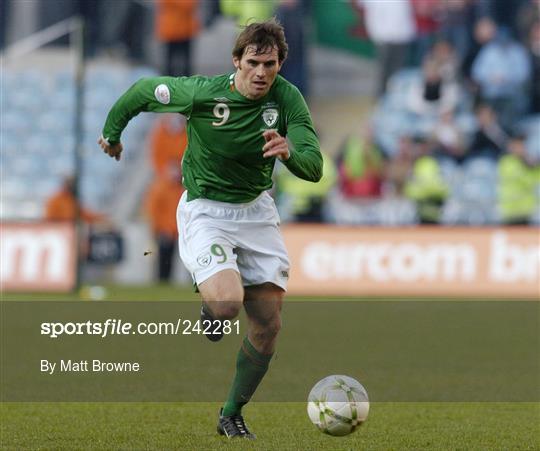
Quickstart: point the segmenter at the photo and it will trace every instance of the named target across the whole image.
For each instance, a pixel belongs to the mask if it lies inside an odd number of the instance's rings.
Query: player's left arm
[[[293,106],[287,116],[287,138],[281,136],[274,130],[266,130],[263,135],[267,141],[263,149],[264,157],[277,156],[292,173],[302,179],[314,182],[318,182],[322,178],[323,162],[319,141],[313,125],[310,113],[306,104],[300,93],[296,90],[294,93],[293,100],[289,104]]]

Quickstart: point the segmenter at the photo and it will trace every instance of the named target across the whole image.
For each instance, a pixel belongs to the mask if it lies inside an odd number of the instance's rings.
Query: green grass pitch
[[[539,449],[538,430],[540,410],[538,404],[520,403],[373,403],[367,422],[353,434],[345,437],[329,437],[317,431],[307,417],[305,403],[253,403],[245,408],[248,424],[259,437],[256,441],[229,441],[215,433],[218,404],[212,403],[43,403],[15,404],[9,403],[2,406],[2,449],[165,449],[196,450],[234,449],[273,450],[358,450],[447,449],[495,450]]]
[[[120,403],[116,402],[100,403],[23,403],[3,402],[1,408],[0,449],[114,449],[245,450],[449,450],[501,450],[540,449],[540,402],[372,402],[368,421],[354,433],[345,437],[330,437],[319,432],[308,419],[305,402],[254,402],[245,407],[246,422],[258,437],[256,441],[230,441],[217,435],[215,431],[219,404],[214,402],[156,403]],[[197,296],[188,289],[180,290],[166,286],[141,288],[107,287],[108,300],[196,300]],[[79,295],[16,295],[2,293],[2,299],[7,301],[28,300],[77,300]]]

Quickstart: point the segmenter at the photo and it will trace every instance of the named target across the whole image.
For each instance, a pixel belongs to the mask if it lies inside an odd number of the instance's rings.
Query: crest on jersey
[[[269,127],[271,127],[275,125],[277,121],[278,117],[278,110],[274,108],[269,108],[265,110],[264,110],[262,114],[262,117],[265,124]]]

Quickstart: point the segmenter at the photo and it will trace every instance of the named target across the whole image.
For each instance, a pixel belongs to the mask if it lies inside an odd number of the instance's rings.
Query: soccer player
[[[287,56],[287,47],[282,26],[272,19],[264,22],[250,24],[239,34],[232,52],[235,73],[211,77],[161,77],[141,79],[121,96],[109,112],[99,143],[104,152],[117,160],[121,158],[122,146],[120,137],[129,120],[142,111],[182,113],[188,118],[188,145],[182,161],[183,182],[186,189],[179,203],[177,214],[180,256],[193,277],[202,298],[201,320],[222,321],[235,318],[243,305],[248,318],[248,332],[238,353],[236,371],[229,396],[219,414],[218,433],[230,437],[255,438],[249,431],[241,414],[242,407],[249,401],[266,372],[275,348],[276,338],[281,326],[280,310],[289,274],[289,260],[279,228],[279,219],[274,202],[267,191],[272,185],[272,174],[276,158],[281,160],[291,172],[302,179],[318,182],[322,174],[322,159],[318,141],[306,103],[297,88],[277,74]],[[224,335],[221,328],[219,333],[206,336],[214,342]]]

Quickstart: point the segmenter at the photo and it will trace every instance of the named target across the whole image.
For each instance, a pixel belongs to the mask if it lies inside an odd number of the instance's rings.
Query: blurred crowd
[[[317,186],[293,179],[285,170],[277,170],[275,195],[285,221],[344,222],[341,212],[356,204],[371,209],[380,199],[404,199],[414,205],[414,212],[392,219],[391,223],[504,224],[529,224],[537,213],[540,176],[540,133],[536,131],[540,109],[540,0],[407,0],[395,1],[349,0],[350,5],[361,19],[359,38],[365,37],[373,43],[378,69],[373,113],[367,124],[360,124],[358,133],[344,137],[340,149],[325,149],[325,177]],[[144,61],[144,22],[152,18],[153,33],[164,49],[160,73],[170,75],[193,75],[192,50],[193,40],[220,15],[232,18],[240,25],[254,19],[264,19],[275,15],[285,26],[290,52],[281,74],[295,84],[307,97],[318,94],[309,91],[306,25],[315,0],[223,1],[178,0],[132,1],[81,0],[73,3],[88,19],[89,55],[116,52],[134,61]],[[358,217],[345,222],[380,223],[379,216],[364,218],[360,207]],[[173,173],[166,164],[155,169],[156,180]],[[184,125],[176,128],[181,149],[185,147]],[[159,242],[166,243],[170,232],[156,233]],[[165,121],[157,122],[155,133],[164,133]],[[477,206],[490,212],[470,216]],[[462,182],[477,178],[481,188]]]
[[[282,69],[284,74],[302,90],[306,86],[305,29],[306,19],[312,0],[87,0],[35,1],[36,29],[42,29],[74,15],[82,15],[86,20],[86,53],[88,57],[107,55],[124,59],[134,64],[155,65],[154,49],[147,44],[154,40],[163,46],[163,57],[158,69],[164,75],[189,75],[193,74],[192,61],[193,40],[205,29],[211,26],[218,17],[229,17],[242,26],[252,20],[263,20],[275,15],[284,26],[290,48],[288,61]],[[13,0],[1,0],[0,5],[0,50],[10,41],[8,34],[17,34],[12,25],[17,17],[27,13]],[[67,43],[67,37],[57,41],[60,45]]]
[[[517,1],[444,0],[414,0],[399,2],[400,8],[394,7],[395,2],[372,2],[362,1],[367,32],[377,46],[380,72],[378,93],[383,116],[397,115],[399,119],[410,124],[410,131],[399,134],[393,146],[383,145],[385,130],[379,130],[373,139],[367,134],[365,148],[374,153],[380,152],[387,162],[378,175],[395,192],[401,193],[417,202],[419,221],[440,223],[443,203],[453,194],[452,175],[460,174],[459,167],[484,166],[486,174],[493,167],[495,177],[486,177],[485,183],[495,182],[490,188],[496,192],[499,222],[510,224],[528,224],[537,207],[538,200],[535,186],[540,183],[540,146],[538,128],[540,124],[534,117],[540,113],[540,0]],[[384,128],[387,122],[384,118],[377,125]],[[480,172],[469,171],[473,178]],[[484,197],[487,203],[491,200],[489,195]]]
[[[378,69],[372,112],[367,122],[359,119],[358,132],[344,137],[339,149],[324,149],[324,177],[318,185],[298,180],[281,167],[276,172],[275,196],[284,221],[372,223],[385,223],[381,218],[393,217],[389,224],[437,223],[452,224],[520,224],[539,223],[540,176],[540,0],[346,0],[359,19],[350,36],[372,42]],[[159,42],[163,51],[157,69],[162,75],[193,75],[193,41],[219,17],[231,17],[238,25],[275,16],[284,25],[290,54],[280,73],[297,86],[308,100],[318,94],[310,90],[308,54],[316,0],[57,0],[37,2],[38,29],[78,13],[86,17],[87,56],[109,55],[146,66],[156,61],[148,56],[148,39]],[[168,279],[176,235],[174,211],[182,190],[179,162],[186,145],[185,121],[176,114],[158,119],[150,139],[154,176],[144,203],[144,213],[148,218],[160,253],[159,279]],[[20,13],[14,1],[0,1],[0,48],[5,46],[12,19]],[[402,206],[396,199],[414,207],[397,218],[391,211],[367,217],[361,213],[379,206],[392,210]],[[46,211],[49,216],[69,214],[51,202]],[[59,196],[73,191],[68,179]],[[101,219],[82,209],[82,214],[92,220]],[[492,212],[483,216],[476,214],[485,207]],[[324,8],[333,8],[333,2],[325,1]]]
[[[340,222],[340,214],[328,214],[324,200],[336,186],[347,210],[355,205],[373,205],[373,200],[400,197],[414,202],[416,212],[393,223],[494,224],[527,224],[538,221],[540,189],[540,0],[508,1],[456,0],[407,0],[396,2],[357,0],[354,5],[359,9],[367,37],[374,43],[379,67],[375,110],[365,131],[346,138],[335,159],[326,165],[328,192],[315,194],[308,202],[309,193],[284,184],[286,203],[299,206],[290,210],[293,219],[302,220],[306,216],[311,220]],[[377,219],[359,214],[357,223],[378,223]],[[477,208],[487,211],[479,215]]]

